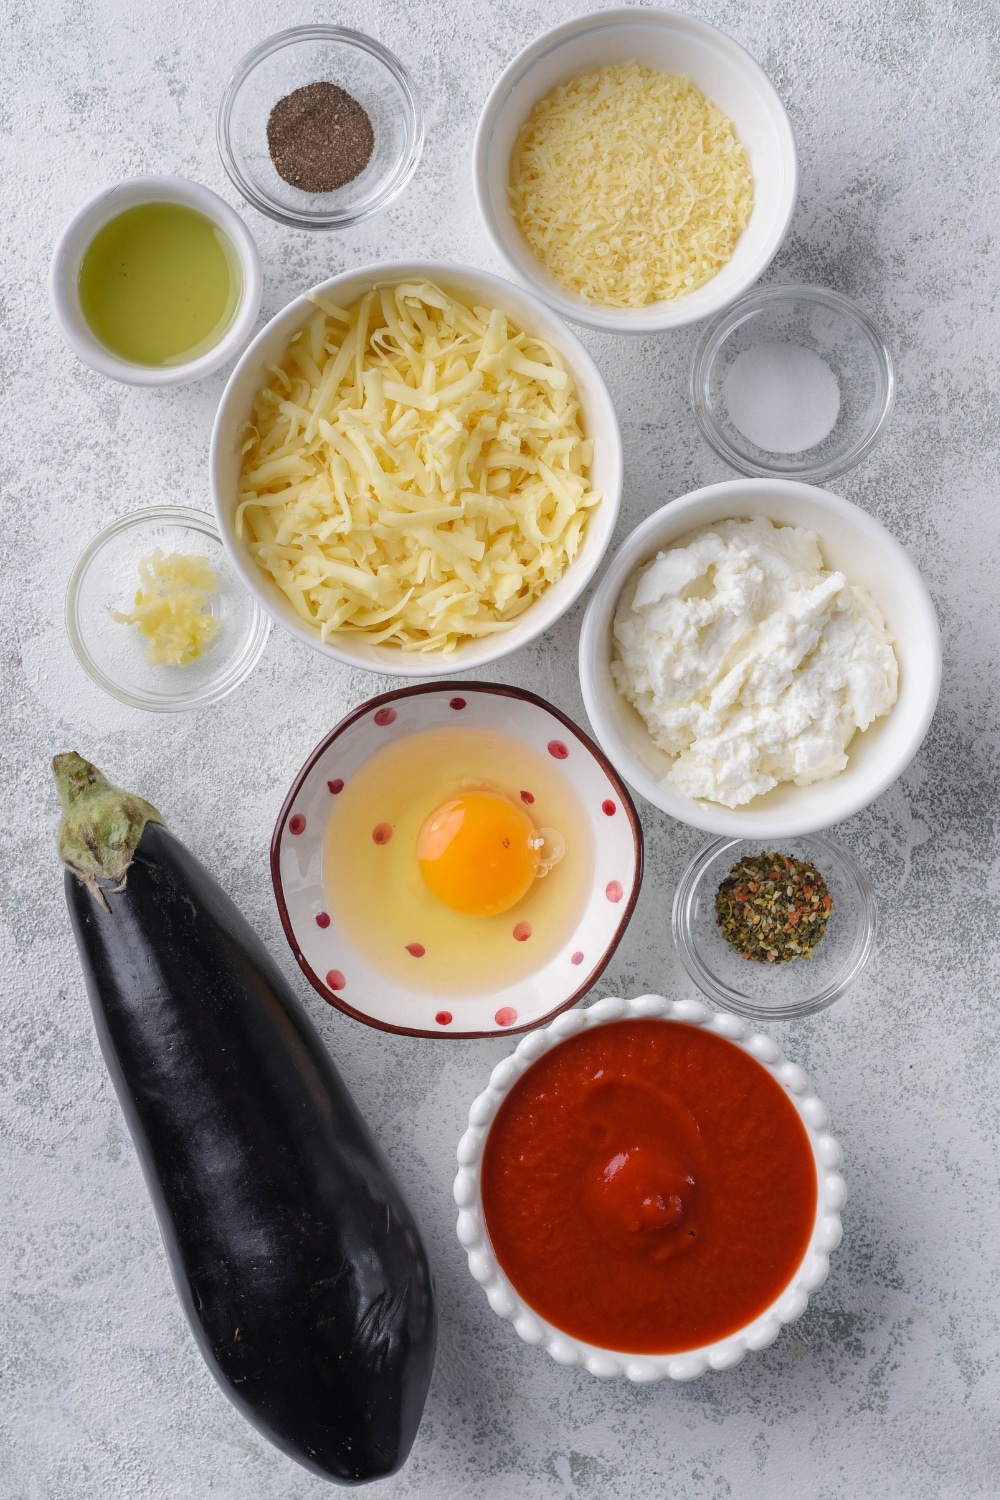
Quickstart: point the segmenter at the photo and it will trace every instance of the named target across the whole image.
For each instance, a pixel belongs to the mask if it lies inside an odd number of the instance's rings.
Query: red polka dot
[[[553,740],[548,743],[548,751],[554,758],[562,760],[567,758],[569,754],[569,750],[565,743],[559,740]]]
[[[513,930],[513,936],[516,941],[523,942],[528,940],[532,934],[532,925],[525,920],[516,924]]]
[[[621,902],[623,895],[623,888],[620,882],[616,880],[611,880],[606,887],[606,896],[609,902],[616,903]]]
[[[389,706],[385,706],[376,711],[374,717],[374,721],[377,726],[384,727],[390,725],[396,720],[397,714],[395,709]]]
[[[391,840],[393,833],[392,825],[388,823],[383,822],[376,825],[372,831],[372,836],[373,842],[377,845],[385,845]]]
[[[418,942],[414,942],[406,945],[406,951],[415,958],[420,958],[424,956],[426,951],[425,946]]]
[[[331,922],[330,916],[325,912],[321,912],[316,915],[315,921],[318,927],[325,929],[329,927]]]
[[[517,1019],[517,1011],[512,1007],[503,1007],[496,1012],[495,1017],[496,1024],[502,1027],[507,1027],[513,1025]]]
[[[291,817],[288,824],[289,832],[293,835],[299,835],[306,829],[306,820],[304,816],[300,814],[296,814]]]
[[[328,788],[331,794],[337,795],[343,790],[344,784],[344,780],[340,778],[327,781]]]
[[[442,1010],[435,1014],[435,1021],[440,1025],[449,1025],[453,1019],[452,1013]]]
[[[326,982],[329,988],[336,991],[344,989],[346,985],[346,980],[344,974],[338,970],[330,970],[326,976]]]
[[[615,802],[609,799],[607,799],[602,802],[602,810],[605,815],[609,817],[614,816],[617,810]]]
[[[456,711],[460,711],[466,707],[466,700],[461,697],[455,697],[450,700],[450,708]]]
[[[527,804],[533,804],[535,800],[534,795],[529,791],[522,789],[520,793],[521,800]]]
[[[571,964],[578,966],[584,961],[584,953],[581,951],[576,951],[571,957]]]

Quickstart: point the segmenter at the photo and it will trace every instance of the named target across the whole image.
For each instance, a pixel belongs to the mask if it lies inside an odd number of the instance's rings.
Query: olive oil
[[[242,276],[236,252],[227,236],[205,214],[173,201],[137,205],[116,216],[97,233],[84,254],[79,279],[80,307],[94,335],[115,355],[134,364],[165,368],[187,363],[211,349],[225,333],[235,313],[242,289]]]

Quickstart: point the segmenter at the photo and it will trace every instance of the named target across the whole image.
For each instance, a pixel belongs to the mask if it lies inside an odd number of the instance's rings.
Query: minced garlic
[[[689,293],[708,281],[730,260],[753,206],[753,180],[748,160],[731,121],[686,78],[665,74],[633,61],[611,64],[562,82],[537,102],[518,134],[512,151],[509,193],[513,215],[532,250],[555,277],[587,302],[636,308]]]
[[[553,346],[513,326],[500,309],[468,305],[431,283],[378,286],[347,310],[323,304],[294,338],[254,400],[238,493],[237,534],[247,536],[250,554],[325,641],[334,632],[353,632],[412,651],[452,651],[459,641],[506,630],[569,565],[581,547],[589,514],[601,497],[588,482],[593,443],[584,434],[574,383]]]
[[[173,553],[166,555],[158,548],[152,555],[141,560],[139,566],[141,585],[135,596],[133,611],[126,613],[112,610],[112,618],[119,623],[134,625],[146,642],[146,660],[151,665],[185,666],[201,657],[218,629],[219,620],[212,614],[209,595],[218,592],[218,579],[206,558],[197,555]]]

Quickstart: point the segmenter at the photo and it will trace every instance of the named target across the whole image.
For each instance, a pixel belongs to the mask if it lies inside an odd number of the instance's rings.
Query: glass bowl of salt
[[[892,358],[876,326],[863,310],[838,292],[810,285],[774,285],[759,289],[736,302],[708,324],[694,351],[690,376],[690,399],[702,435],[717,454],[742,474],[820,482],[847,471],[869,453],[887,424],[894,400],[895,380]]]

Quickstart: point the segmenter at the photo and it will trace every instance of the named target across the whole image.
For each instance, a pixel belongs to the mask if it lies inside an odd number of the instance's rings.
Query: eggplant
[[[230,1401],[275,1445],[315,1474],[349,1485],[385,1477],[403,1465],[417,1432],[433,1365],[437,1320],[431,1272],[417,1226],[386,1161],[302,1006],[263,944],[213,877],[165,826],[155,807],[111,785],[83,758],[71,751],[52,762],[65,811],[60,836],[68,907],[83,966],[100,1046],[143,1168],[179,1297],[205,1361]]]

